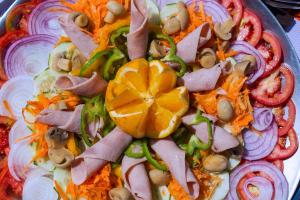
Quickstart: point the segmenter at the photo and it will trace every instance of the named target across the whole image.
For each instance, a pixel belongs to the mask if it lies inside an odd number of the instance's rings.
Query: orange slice
[[[187,89],[184,87],[180,87],[176,88],[176,74],[174,70],[164,63],[160,61],[152,61],[149,63],[144,59],[136,59],[126,64],[119,69],[114,80],[109,82],[106,93],[106,107],[112,120],[117,124],[117,126],[129,134],[136,138],[148,137],[153,138],[162,138],[166,137],[175,131],[180,124],[182,115],[188,110],[189,104],[189,95]]]

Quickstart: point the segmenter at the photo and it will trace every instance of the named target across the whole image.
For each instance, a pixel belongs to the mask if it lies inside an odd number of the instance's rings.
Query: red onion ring
[[[278,138],[278,129],[277,125],[274,121],[273,124],[265,131],[259,133],[249,130],[243,133],[243,137],[245,145],[244,147],[245,149],[243,157],[244,159],[252,161],[253,160],[257,160],[265,157],[269,155],[273,150],[276,145]]]
[[[260,190],[260,194],[259,198],[256,198],[256,200],[264,200],[265,197],[267,197],[274,192],[272,182],[265,178],[260,177],[256,176],[255,177],[251,177],[245,180],[244,184],[242,185],[244,193],[247,199],[253,199],[253,195],[249,192],[248,187],[252,185],[258,188],[263,188],[263,190]]]
[[[256,72],[250,75],[247,81],[248,84],[250,84],[254,83],[257,79],[261,77],[266,67],[266,63],[264,59],[257,49],[256,49],[251,45],[248,43],[244,41],[234,41],[232,44],[231,49],[239,53],[235,58],[236,60],[240,61],[245,54],[249,54],[254,56],[256,58],[257,66]]]
[[[286,179],[282,172],[278,168],[272,164],[265,161],[257,161],[253,162],[245,163],[236,168],[230,175],[230,191],[226,199],[229,200],[235,200],[239,199],[237,191],[237,187],[239,183],[247,174],[257,172],[262,172],[267,175],[268,179],[266,176],[258,175],[259,179],[255,179],[254,181],[257,182],[257,180],[261,183],[267,183],[271,181],[274,192],[266,193],[262,191],[266,190],[270,190],[269,185],[267,186],[260,184],[254,184],[253,179],[249,178],[251,179],[246,184],[252,184],[258,186],[261,194],[257,199],[265,199],[263,200],[270,199],[282,200],[288,198],[288,184]],[[244,186],[244,190],[248,190]]]
[[[274,117],[273,112],[272,114],[272,109],[268,108],[254,108],[254,123],[253,121],[252,125],[255,129],[259,131],[263,131],[267,129],[272,124]]]
[[[28,31],[30,35],[41,34],[47,34],[57,38],[58,38],[65,33],[64,32],[60,25],[58,21],[58,18],[66,14],[63,10],[67,10],[67,9],[64,5],[63,6],[59,0],[47,0],[38,5],[32,12],[30,15],[28,22]]]
[[[16,140],[21,139],[32,134],[32,131],[29,130],[23,119],[19,119],[19,120],[15,122],[9,133],[9,147],[12,148],[20,142],[26,141],[26,143],[29,139],[30,138],[19,141]]]
[[[52,50],[55,43],[57,39],[49,35],[42,34],[38,35],[34,35],[22,38],[13,43],[8,49],[5,56],[4,62],[4,66],[6,74],[10,78],[20,75],[27,75],[34,76],[39,73],[43,71],[48,65],[48,61],[49,55]]]
[[[222,5],[217,2],[218,1],[212,0],[184,0],[183,2],[188,6],[193,5],[194,1],[196,4],[195,8],[198,10],[199,8],[199,3],[202,2],[203,2],[204,8],[206,15],[211,16],[214,23],[218,22],[223,23],[229,18],[231,18],[231,17],[226,8]],[[168,4],[176,2],[175,0],[156,0],[158,6],[161,8]]]

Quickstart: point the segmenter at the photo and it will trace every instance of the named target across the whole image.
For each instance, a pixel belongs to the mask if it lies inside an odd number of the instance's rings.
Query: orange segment
[[[189,101],[189,96],[188,91],[186,87],[180,87],[173,89],[171,92],[163,94],[157,98],[156,98],[155,102],[160,106],[170,111],[175,114],[179,115],[183,115],[188,110],[189,106],[189,105],[185,103]]]
[[[152,61],[149,63],[144,59],[137,59],[126,64],[120,68],[114,80],[109,82],[106,93],[106,106],[112,119],[122,130],[136,138],[148,137],[155,138],[161,138],[166,137],[175,131],[181,122],[181,116],[187,111],[189,104],[189,98],[187,89],[184,87],[175,88],[176,82],[176,75],[174,70],[167,65],[159,61]]]

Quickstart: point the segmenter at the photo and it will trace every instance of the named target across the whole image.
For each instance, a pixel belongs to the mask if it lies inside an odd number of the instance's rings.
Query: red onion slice
[[[8,167],[11,174],[16,180],[20,181],[25,179],[29,171],[35,167],[31,162],[34,155],[34,151],[30,145],[27,142],[23,141],[17,144],[10,150],[8,158]]]
[[[218,1],[212,0],[184,0],[185,4],[188,6],[193,5],[194,1],[196,4],[195,8],[198,10],[199,8],[200,2],[203,2],[205,12],[207,16],[211,16],[214,23],[218,22],[223,23],[229,18],[231,18],[231,17],[226,8],[222,5],[217,2]],[[161,8],[168,4],[174,3],[179,1],[173,0],[156,0],[158,6]]]
[[[58,195],[54,188],[54,186],[53,182],[50,178],[42,176],[40,177],[33,178],[25,182],[23,189],[22,198],[24,200],[31,200],[35,199],[42,200],[53,200],[58,199]]]
[[[52,50],[55,43],[57,39],[49,35],[42,34],[38,35],[34,35],[22,38],[23,39],[18,40],[11,45],[8,49],[5,56],[4,63],[4,68],[7,75],[10,78],[20,75],[27,75],[34,76],[40,73],[47,68],[49,55]]]
[[[274,121],[273,123],[266,131],[260,132],[260,133],[249,130],[243,133],[243,137],[245,146],[244,145],[245,150],[244,153],[243,158],[247,160],[257,160],[265,157],[269,155],[273,150],[277,142],[278,138],[278,129],[277,125]]]
[[[255,129],[259,131],[263,131],[267,129],[272,124],[274,117],[273,112],[272,114],[272,109],[268,108],[254,108],[254,123],[253,121],[252,125]]]
[[[21,118],[22,116],[22,108],[26,106],[28,100],[32,99],[33,95],[34,95],[36,90],[35,88],[35,84],[32,78],[33,77],[25,76],[18,76],[7,81],[2,87],[0,91],[0,115],[9,116],[10,116],[10,114],[4,106],[2,101],[6,100],[10,106],[12,113],[14,117]]]
[[[251,55],[255,57],[256,58],[257,66],[256,72],[250,75],[247,81],[248,84],[250,84],[254,83],[257,79],[261,77],[264,72],[266,65],[266,63],[264,59],[258,50],[248,43],[244,41],[236,41],[232,43],[231,49],[239,53],[235,58],[237,61],[241,61],[241,60],[245,54]]]
[[[37,6],[32,12],[29,18],[28,23],[28,30],[29,34],[33,35],[36,34],[47,34],[58,38],[65,33],[64,32],[60,25],[58,21],[58,18],[66,14],[61,10],[67,10],[67,8],[61,4],[62,3],[58,0],[47,0]]]
[[[9,133],[9,144],[10,148],[12,148],[20,142],[28,142],[29,139],[30,138],[19,141],[17,140],[20,139],[21,139],[32,134],[32,133],[25,123],[24,120],[20,119],[16,122],[15,122]]]
[[[247,174],[255,172],[262,172],[259,174],[265,174],[265,176],[261,176],[257,175],[258,179],[251,179],[245,183],[255,185],[259,187],[260,195],[257,199],[265,199],[263,200],[270,199],[279,200],[288,199],[288,184],[286,178],[278,168],[272,164],[265,161],[254,161],[256,162],[251,162],[241,165],[234,170],[230,175],[230,191],[226,199],[229,200],[235,200],[239,199],[237,191],[237,187],[239,183]],[[270,190],[269,182],[271,182],[274,191],[269,193],[265,192]],[[245,186],[243,190],[247,189]],[[259,180],[259,185],[258,183]]]
[[[254,198],[257,200],[264,200],[268,199],[269,196],[274,193],[272,182],[265,178],[259,177],[254,177],[247,179],[243,185],[243,190],[244,190],[246,195],[248,199],[253,199],[253,195],[249,192],[248,187],[250,186],[254,186],[258,188],[263,188],[263,190],[260,190],[260,194],[258,198]]]

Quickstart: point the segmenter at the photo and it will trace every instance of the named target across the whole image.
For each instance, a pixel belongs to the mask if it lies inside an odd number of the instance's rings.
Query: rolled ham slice
[[[147,9],[145,1],[141,0],[132,0],[131,3],[131,13],[130,30],[129,34],[127,36],[127,40],[128,54],[130,59],[132,60],[138,58],[144,58],[146,54],[147,47],[148,41],[148,28]]]
[[[38,122],[46,124],[51,126],[55,126],[57,127],[68,131],[77,133],[80,132],[80,127],[81,113],[83,106],[84,105],[77,105],[74,111],[67,111],[55,110],[47,109],[43,110],[36,118],[35,121]]]
[[[205,45],[211,38],[211,31],[210,27],[208,23],[205,23],[200,26],[190,33],[177,44],[177,55],[183,59],[186,63],[191,63],[195,62],[196,58],[197,50]]]
[[[185,152],[178,148],[177,146],[172,139],[168,138],[164,139],[156,140],[151,140],[151,147],[167,165],[170,171],[175,178],[185,191],[189,194],[191,198],[196,199],[197,199],[199,195],[200,187],[198,182],[188,165],[185,159]]]
[[[91,147],[87,149],[73,161],[71,169],[71,174],[73,182],[77,185],[79,185],[83,183],[91,176],[101,168],[109,161],[112,162],[116,162],[119,157],[127,146],[128,146],[132,139],[132,137],[124,132],[120,128],[115,128],[105,137]]]
[[[122,173],[123,179],[125,183],[125,187],[130,191],[136,200],[152,200],[151,184],[150,183],[146,169],[144,165],[145,158],[140,159],[136,159],[125,156],[124,157],[122,161]]]
[[[70,91],[80,96],[92,97],[97,95],[105,90],[107,86],[107,82],[106,81],[102,79],[102,77],[95,72],[94,72],[91,78],[85,78],[69,75],[63,75],[59,77],[56,81],[56,85],[59,89],[64,90]]]
[[[212,150],[218,153],[238,146],[240,144],[239,143],[238,139],[224,129],[218,126],[213,126],[213,139]],[[205,143],[209,142],[208,141],[208,130],[207,123],[202,122],[196,125],[192,125],[191,127],[195,132],[196,136],[202,141]],[[187,115],[182,118],[182,122],[186,125],[190,125],[195,116],[195,114],[191,114]],[[214,122],[216,121],[214,117],[213,116],[205,115],[205,117],[207,117]]]
[[[226,66],[227,62],[222,62],[208,69],[204,68],[198,70],[190,73],[186,73],[178,83],[183,85],[187,88],[189,92],[206,91],[214,89],[219,78],[222,72],[222,69]]]
[[[88,35],[81,31],[79,27],[67,16],[63,16],[59,18],[59,23],[62,28],[67,35],[68,35],[72,42],[87,59],[88,59],[93,51],[93,50],[97,48],[97,44],[96,43],[91,36]]]

